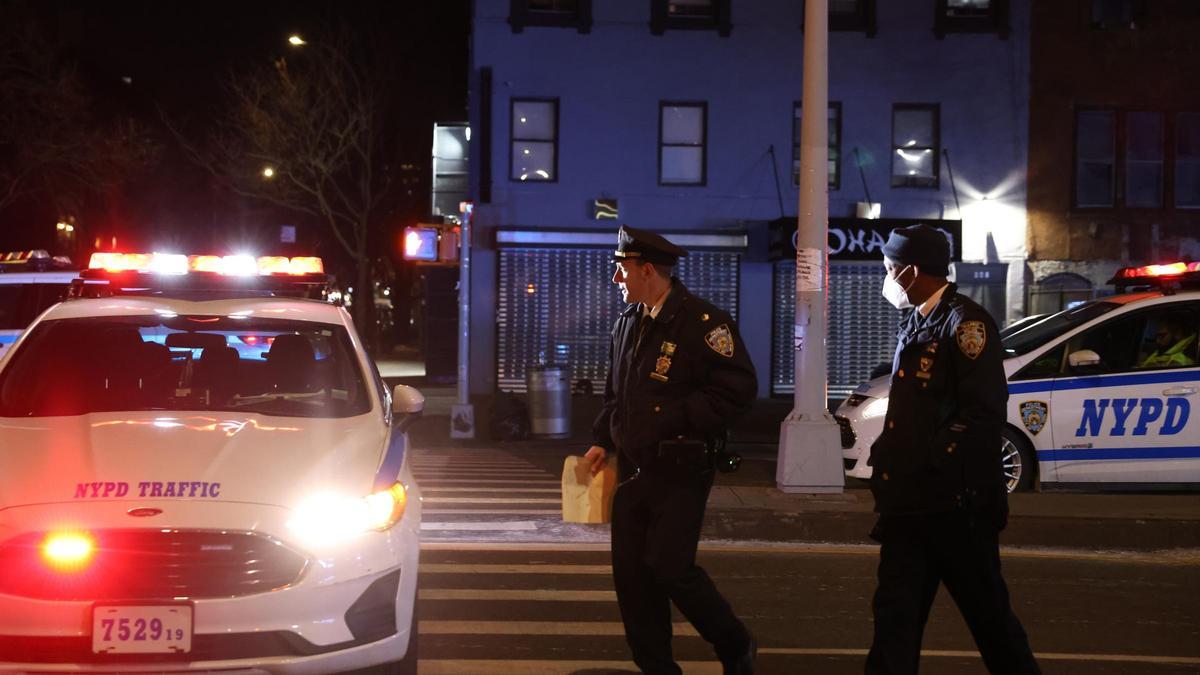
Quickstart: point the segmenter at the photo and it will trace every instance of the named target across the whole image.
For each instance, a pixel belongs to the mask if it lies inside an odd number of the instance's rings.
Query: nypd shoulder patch
[[[982,321],[972,320],[960,323],[956,329],[956,339],[960,351],[970,359],[976,359],[986,347],[987,333],[985,325]]]
[[[728,359],[734,357],[734,341],[731,330],[727,324],[722,324],[710,331],[705,336],[705,341],[712,350]]]

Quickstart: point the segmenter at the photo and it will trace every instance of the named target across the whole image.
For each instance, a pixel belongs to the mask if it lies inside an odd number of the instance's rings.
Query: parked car
[[[1043,487],[1144,488],[1193,489],[1200,485],[1200,412],[1192,414],[1200,399],[1200,262],[1122,269],[1113,280],[1121,294],[1090,301],[1033,322],[1002,337],[1009,388],[1008,417],[1000,448],[1010,491],[1030,489],[1039,481]],[[870,447],[881,431],[888,404],[890,375],[866,382],[840,405],[835,416],[841,426],[846,474],[851,477],[871,478]]]
[[[421,493],[411,474],[406,429],[424,405],[419,391],[402,385],[387,391],[344,309],[319,299],[304,299],[324,278],[310,263],[277,275],[209,268],[179,256],[165,262],[150,255],[100,262],[82,273],[71,298],[47,310],[29,326],[0,365],[0,672],[210,670],[283,673],[333,672],[390,663],[394,672],[416,673],[416,613]],[[262,337],[266,350],[240,350],[229,344],[232,336]],[[171,268],[171,276],[148,273]]]

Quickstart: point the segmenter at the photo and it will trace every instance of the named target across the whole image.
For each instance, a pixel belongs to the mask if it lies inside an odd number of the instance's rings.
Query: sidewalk
[[[844,494],[808,495],[783,493],[774,486],[778,430],[779,402],[761,403],[731,435],[731,445],[745,456],[741,469],[733,474],[718,474],[710,500],[704,535],[707,540],[850,544],[871,544],[868,534],[875,521],[872,498],[865,482],[849,478]],[[1004,546],[1106,550],[1152,551],[1171,549],[1200,549],[1200,494],[1087,493],[1050,492],[1011,494],[1009,524],[1001,539]],[[483,447],[506,450],[535,464],[553,476],[560,476],[565,456],[584,453],[590,443],[590,420],[595,417],[585,398],[574,405],[571,439],[500,442],[486,439],[488,411],[476,409],[477,439],[465,441],[449,439],[449,411],[456,398],[453,387],[419,387],[426,396],[426,412],[411,430],[412,441],[424,448]]]

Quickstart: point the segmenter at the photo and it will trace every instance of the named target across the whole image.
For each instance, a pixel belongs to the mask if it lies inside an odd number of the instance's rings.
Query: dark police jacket
[[[656,462],[661,442],[681,439],[705,441],[722,434],[734,417],[746,410],[757,395],[756,373],[740,335],[728,313],[691,294],[679,280],[672,277],[672,287],[657,317],[650,322],[634,353],[641,316],[640,305],[630,305],[616,321],[610,341],[610,361],[602,409],[593,426],[594,443],[611,452],[620,450],[623,474],[635,467],[646,469]]]
[[[934,514],[964,509],[980,510],[996,517],[1001,528],[1007,515],[1006,492],[1001,459],[1001,430],[1006,420],[1007,383],[1002,364],[1002,351],[997,327],[987,311],[949,285],[927,318],[914,309],[901,323],[894,360],[889,403],[883,432],[871,447],[872,485],[877,511],[882,515]]]

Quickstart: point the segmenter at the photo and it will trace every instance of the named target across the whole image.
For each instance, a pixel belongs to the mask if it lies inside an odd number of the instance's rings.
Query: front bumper
[[[856,413],[856,409],[842,405],[834,416],[840,428],[843,451],[844,472],[846,476],[867,480],[871,478],[873,469],[869,464],[870,448],[882,426],[882,418],[877,426],[861,419]]]
[[[0,672],[183,672],[203,670],[247,670],[270,673],[326,673],[400,660],[404,656],[413,618],[418,573],[420,502],[387,532],[365,534],[335,554],[313,555],[305,575],[296,583],[277,590],[245,596],[195,599],[192,649],[184,655],[100,655],[92,653],[92,600],[52,601],[0,594]],[[219,510],[239,508],[241,517],[225,522],[246,522],[246,511],[258,509],[252,518],[262,531],[279,531],[281,514],[273,513],[270,506],[207,504],[201,520],[219,519]],[[39,521],[54,521],[56,505],[44,505],[21,514],[21,524],[35,530]],[[0,540],[14,533],[7,517]],[[190,523],[194,527],[209,527],[212,523]],[[141,599],[137,604],[155,604]]]

